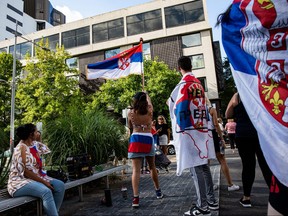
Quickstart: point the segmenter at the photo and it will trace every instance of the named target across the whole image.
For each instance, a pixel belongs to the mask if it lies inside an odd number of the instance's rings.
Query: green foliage
[[[236,90],[235,87],[235,83],[232,74],[228,58],[224,58],[223,64],[224,74],[225,87],[224,90],[219,92],[219,95],[221,99],[221,107],[222,113],[220,113],[224,116],[228,104],[231,98],[234,94]]]
[[[163,114],[168,117],[168,107],[166,104],[167,99],[169,98],[170,94],[174,88],[180,80],[180,75],[175,71],[169,69],[167,65],[162,62],[159,62],[151,60],[145,60],[144,64],[145,86],[145,91],[148,92],[154,107],[154,115]],[[113,106],[115,112],[121,113],[123,109],[130,105],[132,98],[137,91],[142,91],[142,77],[138,75],[130,75],[130,76],[116,80],[109,80],[100,87],[100,91],[95,93],[93,101],[87,109],[96,109],[102,108],[106,109]]]
[[[7,130],[7,128],[10,123],[11,101],[11,85],[13,69],[13,56],[10,54],[4,53],[0,53],[0,99],[1,97],[0,104],[0,127],[6,130]],[[16,61],[16,82],[21,70],[22,65],[21,64],[17,59]],[[0,146],[1,144],[1,140],[0,140]]]
[[[123,138],[123,134],[125,134],[125,127],[122,125],[113,118],[101,111],[93,111],[85,112],[78,108],[74,108],[61,117],[50,121],[44,128],[44,142],[47,143],[52,152],[49,156],[48,163],[52,161],[55,163],[65,164],[67,156],[87,153],[92,156],[93,165],[98,164],[106,163],[113,150],[119,158],[127,155],[127,148],[128,140]]]
[[[24,69],[25,73],[24,78],[20,80],[18,87],[16,97],[20,100],[18,105],[21,109],[22,118],[21,118],[20,123],[36,122],[40,121],[45,122],[64,114],[66,109],[72,104],[81,104],[81,94],[78,85],[78,80],[73,77],[66,77],[74,74],[77,78],[78,71],[74,69],[70,69],[65,62],[67,58],[70,58],[69,54],[62,48],[57,47],[55,52],[46,50],[36,47],[36,51],[37,61],[27,57],[27,64]],[[40,43],[40,47],[44,45]],[[48,43],[44,46],[48,47]]]

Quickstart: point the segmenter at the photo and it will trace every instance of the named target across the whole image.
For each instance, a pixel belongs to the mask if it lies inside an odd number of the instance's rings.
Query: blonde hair
[[[166,124],[167,124],[167,122],[164,116],[162,115],[160,115],[156,118],[159,119],[157,118],[162,118],[163,119],[163,123]]]
[[[218,120],[218,123],[223,123],[222,119],[220,118],[216,119]]]

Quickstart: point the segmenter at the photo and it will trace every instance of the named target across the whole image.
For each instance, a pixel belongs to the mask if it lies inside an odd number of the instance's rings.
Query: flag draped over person
[[[185,74],[179,83],[172,92],[168,101],[172,126],[174,144],[176,152],[177,164],[177,175],[181,175],[184,169],[206,164],[209,157],[208,152],[208,131],[205,95],[204,90],[199,80],[190,72]]]
[[[89,80],[100,78],[109,79],[117,79],[128,76],[128,75],[133,74],[137,74],[141,75],[143,72],[143,68],[142,47],[142,43],[140,43],[140,44],[131,48],[103,61],[87,65],[86,74],[86,79]]]
[[[233,4],[230,10],[229,18],[222,20],[222,38],[224,47],[230,62],[233,67],[233,76],[239,93],[249,116],[254,125],[257,130],[262,150],[269,166],[273,173],[284,185],[288,186],[288,91],[288,20],[288,0],[265,1],[253,0],[234,0]]]

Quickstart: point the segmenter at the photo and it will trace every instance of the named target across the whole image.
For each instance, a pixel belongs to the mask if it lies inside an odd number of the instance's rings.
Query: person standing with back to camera
[[[164,198],[159,185],[158,176],[155,164],[155,149],[154,144],[153,137],[151,133],[151,128],[153,113],[153,107],[149,96],[144,92],[139,92],[135,94],[133,100],[132,111],[128,113],[128,122],[129,128],[133,131],[131,135],[128,150],[128,158],[132,160],[132,178],[133,198],[132,207],[137,208],[139,207],[139,192],[140,172],[141,168],[142,158],[145,157],[148,163],[150,170],[150,174],[154,184],[157,199]]]

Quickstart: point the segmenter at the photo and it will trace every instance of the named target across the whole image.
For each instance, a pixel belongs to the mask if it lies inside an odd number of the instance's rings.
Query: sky
[[[104,13],[113,11],[119,9],[137,5],[149,2],[152,0],[50,0],[52,6],[66,15],[66,23],[70,22],[93,16]],[[217,19],[217,16],[221,13],[225,11],[233,0],[206,0],[207,4],[208,16],[209,22],[213,30],[213,41],[220,41],[222,57],[226,56],[226,55],[221,44],[221,34],[220,27],[214,27]]]

